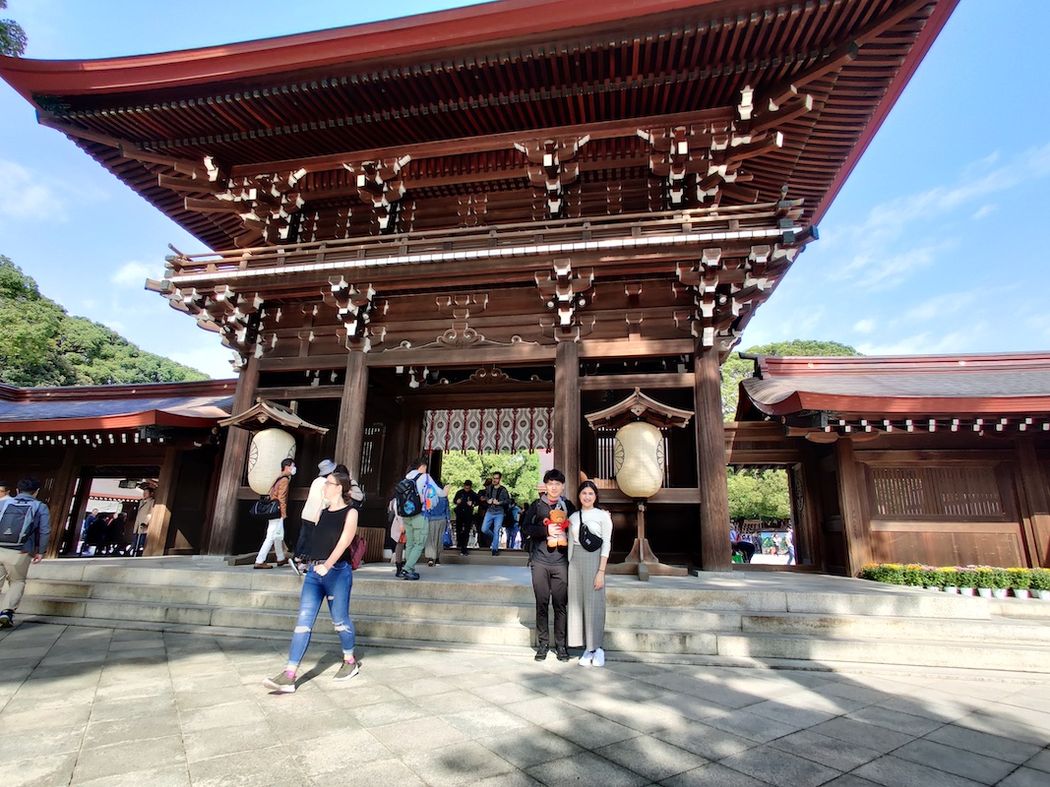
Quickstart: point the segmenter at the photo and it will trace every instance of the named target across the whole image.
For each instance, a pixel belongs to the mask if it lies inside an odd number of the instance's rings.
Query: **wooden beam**
[[[226,555],[230,553],[234,540],[239,506],[237,495],[245,465],[250,437],[250,433],[240,428],[231,428],[227,430],[225,449],[206,554]],[[252,354],[239,376],[232,409],[233,414],[241,413],[253,404],[258,383],[259,369],[259,360]]]
[[[340,168],[345,163],[381,160],[409,155],[415,160],[513,149],[514,143],[530,140],[577,138],[587,135],[593,140],[634,137],[639,129],[731,121],[735,113],[729,106],[699,111],[650,116],[603,122],[507,132],[502,134],[479,135],[395,146],[347,151],[319,156],[237,165],[231,168],[230,176],[235,178],[284,171],[293,171],[304,167],[310,172],[322,171]]]
[[[642,388],[643,389],[679,389],[692,388],[694,384],[694,375],[688,372],[679,373],[632,374],[626,375],[592,375],[580,377],[580,390],[609,390]]]
[[[849,576],[856,577],[863,566],[872,561],[872,553],[869,529],[863,506],[863,499],[862,466],[856,461],[852,441],[844,438],[837,441],[835,445],[840,513],[842,517],[846,552],[846,567]]]
[[[1016,445],[1019,493],[1026,526],[1024,532],[1028,555],[1033,566],[1050,567],[1050,494],[1048,494],[1048,480],[1046,474],[1040,465],[1035,449],[1034,439],[1030,436],[1018,437]]]
[[[365,360],[365,353],[355,349],[348,352],[346,364],[346,373],[340,409],[335,451],[336,463],[341,462],[347,465],[352,478],[359,480],[362,443],[363,439],[368,380],[368,367]]]
[[[143,556],[159,556],[165,554],[178,475],[179,451],[173,447],[165,449],[164,459],[159,473],[154,505],[150,519],[145,546]]]
[[[555,448],[554,455],[555,466],[562,470],[566,478],[565,495],[574,500],[579,481],[580,435],[579,344],[567,341],[558,343],[555,362],[554,433]]]
[[[381,352],[369,352],[366,361],[369,367],[381,367],[434,365],[440,368],[456,366],[476,367],[491,364],[522,364],[527,363],[546,364],[555,360],[556,351],[554,345],[537,345],[523,342],[518,344],[494,346],[489,345],[461,348],[438,347],[389,350]]]
[[[344,394],[344,385],[319,385],[317,386],[294,386],[259,388],[257,392],[258,397],[270,400],[341,399]]]
[[[602,360],[658,356],[688,355],[693,352],[694,346],[692,339],[624,339],[620,340],[584,340],[580,342],[580,358],[585,359],[597,358]]]
[[[722,409],[720,367],[717,351],[696,346],[694,361],[694,393],[696,442],[700,496],[700,533],[701,551],[699,565],[704,571],[728,571],[731,567],[731,549],[729,541],[729,517],[725,441]]]

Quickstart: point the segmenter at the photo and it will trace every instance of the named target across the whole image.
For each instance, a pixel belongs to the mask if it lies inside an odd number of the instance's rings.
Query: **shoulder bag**
[[[582,512],[580,512],[580,525],[579,540],[582,547],[589,552],[595,552],[602,548],[603,544],[603,539],[588,528],[584,521]]]

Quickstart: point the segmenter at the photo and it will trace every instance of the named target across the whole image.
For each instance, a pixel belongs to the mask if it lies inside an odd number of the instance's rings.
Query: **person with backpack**
[[[279,517],[268,520],[266,535],[258,553],[254,566],[255,569],[272,569],[267,560],[268,554],[272,546],[274,550],[278,566],[286,565],[290,560],[285,552],[284,541],[284,525],[287,515],[287,506],[291,477],[295,475],[296,469],[294,459],[286,458],[281,461],[281,472],[270,488],[268,495],[270,499],[279,502]]]
[[[299,611],[290,646],[288,660],[284,670],[263,682],[266,687],[277,693],[293,693],[296,689],[297,672],[310,642],[312,632],[321,604],[327,599],[330,614],[342,648],[343,660],[333,679],[338,682],[350,680],[360,672],[355,656],[355,629],[349,610],[353,572],[348,550],[357,532],[360,501],[364,499],[360,489],[347,473],[336,470],[325,479],[324,500],[327,506],[321,511],[304,547],[305,561],[303,565],[305,576],[301,590]]]
[[[545,492],[529,506],[522,518],[521,530],[529,550],[532,581],[536,603],[537,647],[535,661],[545,661],[550,648],[549,607],[554,606],[554,635],[557,659],[561,661],[569,661],[567,638],[568,567],[566,531],[568,518],[576,511],[575,506],[563,496],[565,477],[561,470],[553,469],[546,472],[543,478]]]
[[[19,481],[17,486],[18,496],[5,498],[0,503],[0,589],[7,583],[7,589],[0,606],[0,629],[13,626],[15,612],[23,596],[30,563],[39,563],[48,544],[50,533],[50,519],[48,507],[37,499],[41,485],[36,479],[29,478]]]
[[[401,578],[407,580],[417,580],[421,577],[415,569],[424,549],[429,527],[427,513],[434,508],[438,494],[437,486],[427,472],[429,462],[427,456],[421,456],[395,488],[395,497],[397,501],[397,510],[403,519],[406,537],[406,548],[405,563]]]

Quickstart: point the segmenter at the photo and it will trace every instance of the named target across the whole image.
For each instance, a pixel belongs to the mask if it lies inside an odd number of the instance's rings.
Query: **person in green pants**
[[[406,475],[407,479],[414,480],[423,507],[418,515],[403,517],[406,536],[405,564],[401,579],[410,580],[417,580],[421,577],[415,569],[418,561],[423,553],[428,532],[428,523],[427,512],[434,506],[438,493],[438,487],[428,473],[428,456],[421,456]]]

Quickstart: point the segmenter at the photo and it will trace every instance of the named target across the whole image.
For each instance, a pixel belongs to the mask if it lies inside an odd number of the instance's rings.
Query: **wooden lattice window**
[[[366,494],[373,495],[380,494],[379,484],[385,434],[385,427],[380,423],[365,426],[361,455],[361,477],[359,482]]]
[[[871,468],[872,509],[874,517],[892,519],[970,519],[977,520],[1000,519],[1007,517],[994,466],[926,466],[884,466]]]

